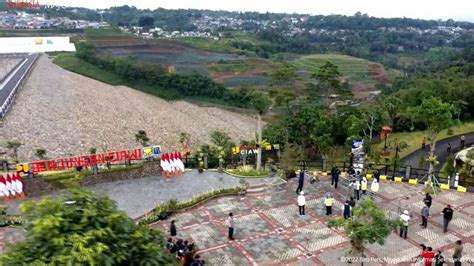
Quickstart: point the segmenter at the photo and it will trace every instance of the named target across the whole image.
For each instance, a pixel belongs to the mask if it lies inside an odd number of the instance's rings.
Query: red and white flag
[[[21,175],[18,173],[17,172],[16,179],[16,192],[19,194],[23,194],[23,183]]]
[[[0,175],[0,198],[7,197],[9,196],[9,193],[6,187],[6,181],[4,177],[2,176],[4,175]]]
[[[11,178],[9,174],[7,174],[6,181],[6,187],[8,191],[11,196],[15,196],[16,193],[15,192],[13,189],[12,182]]]

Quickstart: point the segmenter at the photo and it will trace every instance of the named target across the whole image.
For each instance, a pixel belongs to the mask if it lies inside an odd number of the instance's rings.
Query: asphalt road
[[[32,54],[30,55],[26,55],[20,56],[22,55],[14,56],[8,56],[11,57],[26,58],[27,60],[25,64],[20,63],[20,68],[17,70],[19,71],[13,70],[10,76],[6,77],[4,81],[6,83],[1,83],[0,86],[0,109],[8,99],[14,89],[19,82],[21,81],[29,67],[33,64],[35,60],[34,60],[37,55],[36,54]],[[1,110],[0,111],[0,118],[2,117]]]
[[[451,145],[451,153],[455,153],[460,151],[460,135],[454,136],[447,139],[442,139],[444,140],[437,141],[435,153],[440,163],[436,166],[436,170],[440,170],[444,165],[448,156],[447,147],[448,149],[448,143],[452,144]],[[420,159],[421,154],[426,153],[424,154],[429,154],[429,149],[428,145],[424,150],[421,150],[421,142],[420,145],[420,149],[412,153],[405,157],[401,161],[401,165],[406,166],[410,165],[414,168],[419,168],[418,163]],[[474,132],[470,133],[464,134],[465,138],[465,147],[468,147],[474,144]],[[425,166],[425,170],[429,166],[428,162]]]

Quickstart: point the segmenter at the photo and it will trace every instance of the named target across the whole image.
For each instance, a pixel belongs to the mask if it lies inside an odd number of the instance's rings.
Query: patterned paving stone
[[[297,225],[311,220],[311,217],[309,215],[301,216],[300,217],[298,207],[295,203],[295,205],[289,205],[281,207],[269,209],[270,210],[262,211],[265,215],[278,224],[284,227],[289,227]],[[307,215],[310,210],[306,204],[305,211]]]
[[[178,231],[178,237],[181,238],[193,241],[199,249],[205,249],[217,246],[228,242],[226,234],[220,232],[216,229],[214,225],[210,224],[203,225],[199,225],[198,227],[193,227],[185,229]]]
[[[326,208],[324,204],[324,197],[319,197],[319,198],[307,200],[306,204],[306,208],[309,208],[314,213],[319,216],[327,217],[326,216]],[[332,210],[333,215],[342,215],[343,205],[340,201],[336,200],[334,200],[334,204]]]
[[[474,244],[470,243],[464,243],[463,246],[463,253],[462,258],[464,262],[463,261],[463,265],[472,265],[468,263],[474,263]],[[452,258],[452,256],[454,252],[454,248],[452,248],[442,253],[445,255],[445,258]]]
[[[348,253],[349,248],[347,247],[341,247],[343,248],[332,249],[328,249],[330,250],[324,252],[317,256],[318,260],[319,260],[325,264],[323,265],[339,266],[356,265],[360,265],[360,261],[359,263],[355,263],[349,264],[347,262],[348,258],[354,256],[349,254]],[[369,262],[364,262],[364,265],[372,266],[375,265],[380,265],[380,264],[373,262],[367,261]],[[314,264],[312,265],[316,265],[318,264]]]
[[[237,239],[241,239],[249,237],[254,237],[260,235],[258,234],[266,233],[270,232],[272,229],[271,225],[270,225],[257,214],[252,214],[248,215],[242,216],[235,218],[235,236]],[[224,224],[224,228],[228,225]]]
[[[205,265],[228,266],[239,265],[251,265],[251,263],[235,248],[231,246],[227,246],[222,248],[201,254],[200,255],[205,262]]]
[[[451,231],[451,230],[465,237],[469,237],[474,236],[474,219],[463,214],[458,212],[456,212],[453,216],[453,218],[450,223],[447,230]],[[442,227],[443,221],[443,219],[441,215],[437,220]]]
[[[232,212],[235,214],[247,212],[249,210],[247,206],[243,203],[239,197],[226,197],[224,198],[220,198],[210,203],[210,204],[206,206],[213,216],[218,217],[227,217],[230,212]]]
[[[301,253],[299,249],[292,247],[290,242],[281,235],[275,234],[266,237],[245,242],[241,243],[244,249],[255,259],[258,264],[283,263],[294,258],[298,257]]]
[[[439,196],[436,197],[441,201],[446,204],[450,204],[455,207],[457,207],[474,201],[474,195],[471,193],[460,193],[453,191],[442,191]]]
[[[371,244],[367,246],[370,251],[378,256],[378,257],[383,258],[388,262],[399,262],[408,261],[419,254],[420,250],[419,247],[412,244],[406,240],[403,239],[393,232],[386,240],[384,245],[375,244]],[[422,243],[428,243],[426,242],[419,242]],[[410,227],[409,230],[410,233]]]
[[[470,207],[463,208],[462,210],[470,215],[473,215],[474,217],[474,206],[470,206]]]
[[[424,196],[417,196],[410,199],[411,203],[407,209],[408,210],[412,212],[414,212],[418,214],[422,211],[421,210],[425,205],[423,201]],[[442,211],[446,206],[447,205],[443,203],[438,201],[437,198],[434,198],[432,204],[430,208],[430,215],[441,213]]]
[[[408,232],[408,237],[418,243],[422,243],[429,244],[433,249],[437,249],[441,247],[455,242],[459,238],[450,233],[443,233],[442,228],[432,225],[429,220],[427,229],[415,224],[409,227]]]
[[[304,247],[308,250],[313,252],[321,249],[329,247],[334,246],[347,241],[346,239],[334,231],[330,229],[325,225],[321,223],[315,223],[307,225],[290,230],[293,239],[297,240]]]
[[[167,220],[172,220],[173,218],[176,222],[175,223],[178,229],[179,228],[180,228],[196,224],[200,224],[208,221],[208,217],[206,213],[204,212],[203,208],[199,208],[198,210],[191,212],[187,212],[178,214],[176,215]]]

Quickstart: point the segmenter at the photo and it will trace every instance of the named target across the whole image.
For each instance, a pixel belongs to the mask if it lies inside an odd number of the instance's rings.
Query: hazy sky
[[[173,9],[184,8],[238,11],[250,11],[284,13],[321,14],[325,15],[334,14],[352,15],[358,11],[377,17],[404,17],[434,19],[445,19],[452,18],[456,20],[463,20],[474,21],[474,0],[358,0],[73,0],[39,0],[40,4],[49,4],[86,7],[91,8],[106,8],[112,6],[133,5],[139,8],[147,8],[154,9],[160,7]]]

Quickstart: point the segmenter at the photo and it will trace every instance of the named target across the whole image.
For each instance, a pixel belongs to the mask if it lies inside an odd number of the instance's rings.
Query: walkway
[[[436,149],[435,153],[440,163],[436,168],[440,170],[444,165],[448,156],[447,148],[449,143],[451,143],[451,148],[452,152],[456,152],[460,150],[460,136],[454,136],[449,138],[437,141],[436,145]],[[412,153],[405,157],[401,160],[401,164],[405,166],[410,165],[413,167],[418,168],[418,164],[420,159],[421,154],[430,152],[427,146],[424,151],[420,149]],[[465,148],[473,144],[474,144],[474,132],[463,135],[465,136]],[[429,166],[427,164],[425,168]]]
[[[217,199],[187,212],[178,214],[171,218],[177,220],[178,237],[194,241],[200,250],[200,254],[206,261],[207,265],[348,265],[341,260],[350,245],[349,241],[341,231],[328,228],[322,198],[328,191],[334,192],[336,199],[334,217],[341,215],[342,204],[347,193],[343,188],[333,189],[327,180],[314,185],[306,184],[304,189],[306,197],[306,216],[299,216],[296,204],[296,179],[287,184],[270,186],[267,191],[260,194],[249,194],[244,197],[235,196]],[[365,265],[380,265],[379,261],[395,263],[408,261],[420,253],[419,244],[424,243],[434,248],[443,250],[445,257],[451,257],[453,244],[458,238],[464,241],[464,255],[474,260],[474,194],[461,194],[451,191],[444,191],[435,197],[431,211],[433,216],[429,222],[429,226],[425,229],[419,226],[420,219],[418,214],[422,205],[423,187],[397,183],[381,183],[382,200],[380,203],[388,214],[398,218],[398,210],[410,210],[412,217],[407,240],[401,239],[395,232],[390,235],[383,246],[376,244],[368,245],[368,255],[373,261]],[[457,208],[447,234],[442,233],[441,209],[448,203]],[[236,227],[235,232],[236,241],[228,241],[226,220],[229,212],[234,212]],[[169,221],[157,223],[151,227],[167,232]]]

